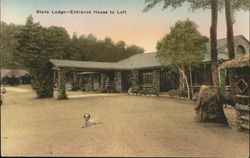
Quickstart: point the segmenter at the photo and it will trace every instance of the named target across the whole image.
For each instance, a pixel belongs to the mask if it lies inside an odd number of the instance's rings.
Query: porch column
[[[60,69],[58,71],[58,99],[67,99],[66,90],[65,74],[65,71]]]
[[[152,80],[152,87],[153,93],[157,95],[158,96],[159,95],[160,87],[159,88],[160,80],[160,72],[158,70],[154,69],[153,71]]]
[[[225,84],[226,80],[226,69],[219,69],[219,79],[221,90],[221,94],[224,94],[222,95],[226,94],[226,82]]]
[[[90,90],[91,92],[94,91],[94,80],[93,82],[94,78],[94,74],[90,74]]]
[[[101,77],[100,88],[101,92],[104,92],[105,90],[106,74],[104,71],[102,74],[101,72]]]
[[[72,90],[75,91],[79,89],[79,87],[77,81],[77,77],[76,72],[73,72],[73,77]]]
[[[133,94],[134,93],[138,93],[140,89],[139,84],[139,71],[137,70],[133,70],[131,74],[132,89]]]
[[[122,86],[121,81],[122,83],[121,78],[121,71],[117,71],[116,73],[115,71],[115,87],[117,92],[122,92]]]

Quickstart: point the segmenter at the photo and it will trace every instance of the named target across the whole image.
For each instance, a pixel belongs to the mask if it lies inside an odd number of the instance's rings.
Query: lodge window
[[[236,53],[237,53],[236,56],[241,56],[245,54],[245,50],[243,46],[241,45],[240,44],[237,48]]]
[[[143,84],[146,85],[151,85],[152,83],[152,73],[143,73]]]

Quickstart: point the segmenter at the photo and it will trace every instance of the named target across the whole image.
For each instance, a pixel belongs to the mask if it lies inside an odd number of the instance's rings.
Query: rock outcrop
[[[222,124],[228,124],[228,122],[226,116],[225,116],[221,100],[221,98],[217,93],[216,89],[210,89],[208,86],[202,85],[200,89],[200,90],[196,106],[195,108],[196,112],[195,120],[199,122],[210,122]]]

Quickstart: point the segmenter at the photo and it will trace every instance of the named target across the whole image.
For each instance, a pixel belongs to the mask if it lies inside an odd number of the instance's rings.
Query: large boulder
[[[217,94],[217,90],[215,89],[210,89],[208,86],[202,85],[199,93],[198,98],[195,109],[196,111],[196,113],[195,120],[199,122],[210,122],[222,124],[228,124],[228,122],[224,112],[220,95]]]

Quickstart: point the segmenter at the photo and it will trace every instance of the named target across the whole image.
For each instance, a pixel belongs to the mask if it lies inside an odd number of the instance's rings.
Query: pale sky
[[[209,31],[211,19],[210,10],[205,10],[200,9],[193,12],[189,11],[187,5],[184,5],[180,8],[173,10],[170,8],[163,11],[162,9],[162,4],[160,4],[148,12],[144,13],[142,11],[145,6],[144,0],[1,0],[1,20],[8,23],[20,24],[24,24],[27,17],[31,14],[33,17],[35,22],[39,22],[43,26],[48,27],[52,25],[64,27],[71,36],[75,31],[78,35],[82,35],[94,34],[99,39],[104,39],[105,37],[109,37],[116,42],[123,39],[128,45],[135,44],[144,48],[146,52],[156,51],[156,44],[164,35],[170,31],[170,27],[174,25],[177,20],[185,20],[188,18],[193,21],[198,25],[198,30],[205,36],[209,37]],[[243,35],[249,40],[249,12],[240,11],[236,13],[235,18],[236,21],[234,25],[234,35]],[[219,14],[218,29],[218,38],[226,38],[226,25],[224,11],[223,9]],[[62,10],[66,11],[71,10],[92,11],[92,14],[52,14],[52,11],[57,11]],[[93,10],[104,11],[114,10],[116,14],[93,14]],[[44,10],[49,11],[49,14],[37,14],[35,10]],[[117,14],[117,11],[126,11],[126,14]]]

